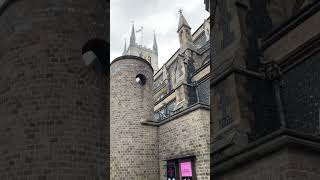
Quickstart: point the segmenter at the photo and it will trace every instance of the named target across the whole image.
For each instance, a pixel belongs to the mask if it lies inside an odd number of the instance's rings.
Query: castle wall
[[[161,179],[166,180],[165,171],[165,165],[167,160],[171,160],[181,158],[193,156],[195,157],[195,172],[198,180],[206,180],[210,179],[210,161],[209,148],[210,132],[209,128],[210,118],[210,111],[203,109],[197,109],[179,117],[172,120],[164,124],[159,126],[159,162],[161,170]]]
[[[105,37],[105,31],[107,2],[99,0],[89,1],[83,0],[72,1],[58,0],[52,1],[36,0],[12,1],[0,15],[0,109],[0,179],[4,180],[21,179],[34,179],[45,180],[58,179],[62,180],[101,179],[107,179],[106,168],[106,124],[108,115],[105,76],[97,76],[96,72],[86,66],[81,58],[82,47],[89,39]],[[99,87],[88,78],[88,77],[101,81]]]
[[[113,61],[111,65],[111,80],[110,84],[111,106],[111,126],[110,149],[111,155],[110,159],[111,167],[111,179],[117,180],[124,179],[133,179],[142,180],[146,179],[155,180],[159,179],[158,150],[158,142],[157,127],[141,125],[141,122],[148,120],[152,120],[153,116],[153,91],[152,87],[153,81],[153,71],[150,64],[142,58],[134,56],[122,56]],[[142,85],[136,82],[136,76],[139,74],[143,74],[146,78],[146,84]]]

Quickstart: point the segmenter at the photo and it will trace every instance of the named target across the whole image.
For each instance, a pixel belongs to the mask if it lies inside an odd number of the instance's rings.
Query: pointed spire
[[[124,48],[123,55],[126,55],[127,48],[126,47],[126,40],[125,38],[125,43]]]
[[[154,38],[153,45],[153,49],[156,53],[157,55],[158,53],[158,45],[157,44],[155,30],[154,32]]]
[[[132,29],[132,30],[130,38],[130,46],[134,45],[135,43],[136,38],[135,35],[134,24],[133,22]]]
[[[185,26],[190,29],[191,29],[190,25],[188,23],[182,13],[182,9],[179,10],[180,16],[179,23],[177,32],[184,26]]]

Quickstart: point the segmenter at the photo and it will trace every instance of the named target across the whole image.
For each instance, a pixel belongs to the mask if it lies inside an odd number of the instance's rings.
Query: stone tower
[[[108,27],[107,16],[109,7],[106,1],[98,0],[89,1],[85,0],[70,1],[60,0],[51,1],[43,0],[13,1],[0,1],[0,90],[0,179],[4,180],[13,179],[62,180],[79,179],[108,179],[107,170],[107,120],[108,116],[107,79],[108,44],[105,39]]]
[[[110,161],[111,171],[111,179],[150,179],[154,180],[159,179],[158,146],[157,127],[141,125],[143,122],[153,120],[153,109],[154,105],[153,98],[153,71],[151,65],[145,60],[136,56],[121,56],[113,61],[110,68],[111,78],[110,86],[111,104],[111,118],[110,125],[111,129],[110,146],[111,157]]]
[[[176,100],[177,104],[174,110],[176,111],[182,108],[186,108],[193,103],[191,97],[196,97],[195,92],[196,93],[194,88],[191,84],[191,75],[194,71],[194,67],[193,63],[196,58],[197,54],[197,50],[192,39],[191,28],[187,21],[183,15],[180,9],[180,15],[178,27],[177,31],[179,39],[180,45],[179,53],[177,63],[177,69],[178,75],[175,76],[176,88],[177,88],[176,93]]]
[[[127,49],[125,44],[123,55],[132,55],[141,57],[144,59],[145,59],[151,64],[155,74],[159,69],[158,64],[158,47],[155,34],[154,32],[153,48],[151,49],[146,47],[141,44],[139,44],[136,42],[136,38],[134,25],[133,24],[131,32],[130,39],[129,47]]]
[[[182,10],[180,10],[180,17],[177,32],[179,35],[180,48],[180,52],[183,53],[188,48],[194,51],[196,51],[196,48],[193,42],[191,32],[191,28],[187,21],[186,20],[182,13]]]

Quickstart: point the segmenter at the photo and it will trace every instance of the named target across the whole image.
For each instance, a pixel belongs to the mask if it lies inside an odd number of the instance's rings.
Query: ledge
[[[214,86],[224,79],[228,77],[230,74],[235,73],[241,74],[244,75],[258,79],[264,80],[265,78],[265,76],[261,73],[245,69],[237,67],[230,66],[226,68],[222,72],[214,76],[211,75],[210,80],[210,87]],[[211,73],[209,74],[212,74],[212,70]]]
[[[210,106],[201,103],[197,103],[193,105],[192,105],[187,108],[180,111],[164,120],[159,122],[153,121],[150,120],[150,121],[141,122],[142,125],[156,126],[160,126],[177,118],[182,116],[199,109],[203,109],[209,111],[210,111]]]
[[[169,93],[165,94],[162,98],[154,103],[154,106],[158,105],[160,103],[173,93],[174,93],[176,89],[172,89]]]
[[[285,73],[293,68],[299,64],[307,60],[312,56],[320,51],[320,34],[316,35],[316,36],[309,40],[299,47],[285,56],[281,59],[278,60],[279,67],[281,68],[283,73]]]
[[[191,79],[199,73],[204,69],[208,67],[209,65],[210,67],[211,61],[208,61],[208,62],[204,64],[194,72],[193,73],[191,77]]]
[[[187,153],[185,154],[176,155],[172,156],[169,156],[165,158],[161,158],[160,161],[167,161],[181,159],[189,159],[196,160],[196,154],[194,153]]]
[[[150,63],[146,60],[140,57],[131,55],[124,55],[126,56],[121,56],[115,59],[110,63],[110,68],[111,66],[111,65],[118,61],[122,60],[126,60],[130,59],[133,60],[137,60],[147,64],[152,70],[153,72],[153,69]]]
[[[212,163],[211,168],[211,172],[215,176],[240,166],[238,165],[242,164],[259,159],[273,152],[277,151],[286,146],[304,147],[314,151],[320,152],[320,137],[301,133],[292,130],[286,129],[281,129],[270,134],[250,144],[246,147],[223,159],[215,163]],[[213,154],[211,151],[211,157]]]
[[[193,87],[193,85],[185,83],[182,83],[180,84],[173,89],[168,93],[163,96],[164,97],[154,103],[155,106],[162,102],[164,100],[178,89],[180,86],[185,85],[191,87]]]
[[[319,11],[320,7],[320,2],[318,1],[303,8],[303,10],[298,14],[289,18],[289,19],[268,34],[262,40],[262,47],[260,47],[264,50],[280,39],[282,37],[290,31],[301,24],[302,23],[308,18],[314,14]]]

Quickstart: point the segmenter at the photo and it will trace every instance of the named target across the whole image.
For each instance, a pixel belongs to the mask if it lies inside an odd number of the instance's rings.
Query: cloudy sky
[[[111,50],[111,61],[117,57],[122,55],[125,39],[127,40],[127,45],[129,44],[132,22],[134,20],[135,30],[137,30],[143,25],[143,45],[152,48],[153,40],[153,30],[155,30],[158,44],[159,55],[158,59],[160,67],[168,60],[179,47],[179,42],[177,32],[176,33],[179,19],[179,9],[183,9],[183,14],[192,28],[192,34],[203,22],[203,21],[209,17],[209,13],[205,9],[204,0],[111,0],[110,4],[111,26],[110,36]],[[140,45],[141,39],[140,33],[136,33],[136,40]]]

